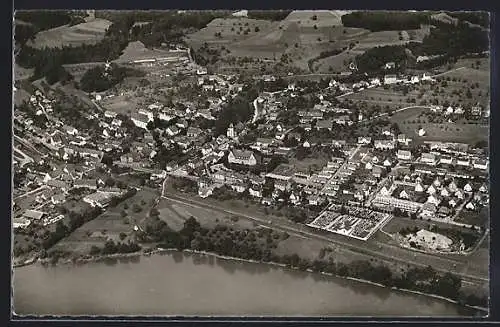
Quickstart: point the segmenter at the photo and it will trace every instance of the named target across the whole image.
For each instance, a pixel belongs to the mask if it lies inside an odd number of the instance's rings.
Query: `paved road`
[[[443,272],[447,272],[451,271],[454,264],[458,267],[462,267],[468,263],[464,260],[463,262],[454,259],[450,259],[440,256],[418,253],[403,249],[397,246],[379,242],[372,242],[368,243],[354,240],[343,239],[337,235],[321,235],[307,230],[305,226],[301,226],[291,223],[285,224],[281,222],[277,225],[270,224],[266,219],[249,215],[245,213],[231,210],[178,195],[169,194],[167,195],[163,193],[162,197],[171,201],[194,207],[203,208],[218,211],[227,214],[239,216],[256,222],[264,226],[278,230],[287,232],[290,234],[331,242],[343,246],[343,250],[359,253],[389,261],[407,265],[408,264],[416,266],[425,267],[431,265],[438,271]],[[454,273],[460,276],[467,282],[479,284],[488,280],[488,278],[470,275],[460,271],[454,271]],[[371,249],[379,247],[376,250]]]

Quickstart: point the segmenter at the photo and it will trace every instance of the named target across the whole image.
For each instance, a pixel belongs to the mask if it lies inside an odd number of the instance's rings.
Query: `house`
[[[389,62],[385,64],[384,69],[387,70],[395,69],[396,65],[395,66],[395,62]]]
[[[179,120],[176,124],[176,126],[180,128],[180,129],[184,129],[188,128],[188,122],[184,119]]]
[[[390,150],[395,148],[395,142],[391,140],[375,140],[374,142],[374,146],[376,149],[385,150]]]
[[[488,160],[484,159],[475,159],[473,162],[473,167],[477,169],[486,170],[488,169]]]
[[[453,208],[457,206],[458,202],[456,198],[453,198],[448,201],[449,206],[451,206]]]
[[[463,200],[465,195],[463,191],[461,190],[457,190],[454,194],[458,199]]]
[[[112,193],[104,192],[95,192],[83,198],[83,201],[89,204],[93,207],[97,207],[104,208],[108,206],[111,201],[113,197]]]
[[[488,192],[488,188],[487,185],[483,184],[482,184],[479,189],[480,192],[484,193]]]
[[[448,185],[448,188],[451,192],[455,192],[459,189],[458,188],[455,182],[452,180]]]
[[[356,143],[360,144],[364,144],[367,145],[371,143],[371,137],[367,137],[362,136],[358,137],[358,142]]]
[[[436,157],[434,154],[430,153],[422,153],[420,160],[423,163],[430,165],[436,165]]]
[[[433,185],[437,187],[441,186],[442,182],[441,184],[441,179],[438,177],[436,177],[433,182]]]
[[[469,183],[468,183],[464,186],[463,190],[464,188],[464,191],[469,193],[472,192],[473,189],[471,184]]]
[[[383,167],[374,165],[372,169],[372,175],[378,178],[383,177],[381,176],[385,175],[385,168]]]
[[[261,201],[262,204],[269,206],[273,204],[273,199],[271,198],[266,198],[268,197],[264,198]]]
[[[321,129],[325,129],[332,130],[333,122],[332,120],[318,120],[316,124],[316,129],[321,130]]]
[[[228,155],[228,162],[232,164],[236,164],[249,166],[253,166],[257,165],[257,159],[255,155],[252,151],[235,149],[231,151],[230,151]]]
[[[298,126],[306,131],[311,131],[312,127],[310,123],[303,123]]]
[[[436,188],[432,185],[430,185],[427,189],[427,191],[426,192],[431,195],[437,192]]]
[[[148,122],[152,120],[147,116],[140,114],[136,113],[132,113],[131,115],[131,119],[134,124],[138,127],[147,130],[147,126]]]
[[[275,190],[278,190],[284,192],[289,189],[290,185],[289,181],[283,180],[277,180],[274,182],[274,186]]]
[[[347,143],[347,141],[345,140],[332,140],[332,145],[337,148],[341,148],[345,146]]]
[[[57,189],[64,191],[64,192],[69,189],[69,185],[65,182],[61,180],[50,179],[47,183],[48,186],[54,187]]]
[[[373,166],[374,165],[370,162],[367,162],[365,165],[365,169],[370,170],[372,170]]]
[[[346,125],[346,124],[350,125],[353,123],[348,115],[341,115],[343,116],[336,117],[334,120],[335,123],[341,125]]]
[[[450,215],[450,209],[444,206],[443,206],[439,208],[438,212],[438,216],[442,218],[444,218]]]
[[[384,84],[390,85],[388,84],[393,84],[397,83],[397,79],[396,75],[385,75],[384,78]]]
[[[434,194],[433,194],[428,197],[426,202],[431,203],[437,206],[438,205],[441,203],[441,199],[437,196]]]
[[[271,138],[257,138],[256,143],[256,144],[259,149],[264,148],[266,148],[273,144],[274,140]]]
[[[96,180],[92,179],[82,179],[74,181],[73,188],[80,188],[97,189],[97,185]]]
[[[300,204],[301,200],[301,198],[299,194],[295,192],[292,192],[289,197],[290,202],[295,205],[296,205]]]
[[[237,135],[237,134],[234,127],[233,123],[230,123],[229,127],[228,127],[226,132],[226,136],[231,139],[235,138]]]
[[[387,167],[391,167],[392,165],[392,163],[390,159],[388,158],[386,158],[383,163],[383,166]]]
[[[325,199],[318,195],[314,194],[309,196],[308,195],[307,200],[309,205],[316,206],[322,205],[325,201]]]
[[[199,128],[195,127],[188,127],[186,135],[189,137],[197,137],[203,133],[203,130]]]
[[[446,188],[442,188],[441,193],[440,191],[440,195],[444,197],[448,197],[450,194],[450,193]]]
[[[404,190],[402,190],[399,195],[399,198],[404,199],[409,199],[409,194]]]
[[[43,212],[29,209],[24,212],[22,217],[25,219],[34,220],[40,220],[46,214]]]
[[[246,184],[241,182],[236,182],[238,183],[231,184],[229,185],[231,189],[239,193],[243,193],[247,188],[247,186]]]
[[[170,136],[174,136],[180,133],[180,129],[175,125],[173,125],[169,126],[166,130],[167,134]]]
[[[421,183],[416,183],[414,188],[415,192],[419,193],[424,192],[424,189]]]
[[[453,164],[453,157],[452,157],[448,155],[442,155],[440,158],[439,163],[442,164],[446,164],[450,165]]]
[[[253,186],[249,188],[249,194],[254,197],[261,198],[262,198],[262,187],[259,187]]]
[[[468,202],[465,207],[466,209],[470,210],[474,210],[476,209],[476,205],[472,202]]]
[[[437,208],[435,204],[428,202],[426,202],[422,207],[421,211],[421,215],[427,218],[429,218],[434,217],[437,211]]]
[[[426,131],[422,128],[420,128],[417,133],[418,133],[419,136],[422,137],[426,135]]]
[[[412,159],[412,155],[410,151],[404,150],[398,150],[397,155],[397,159],[400,160],[405,160],[407,161]]]
[[[51,201],[54,205],[62,203],[65,201],[66,197],[64,194],[56,194],[51,197]]]
[[[470,162],[469,158],[457,158],[456,163],[459,166],[468,167],[470,166]]]
[[[65,132],[70,135],[74,136],[78,134],[78,130],[75,128],[70,126],[64,125],[62,127]]]
[[[475,104],[477,105],[471,107],[471,111],[470,109],[472,115],[477,116],[481,116],[482,112],[482,108],[479,104]]]
[[[397,142],[403,144],[407,145],[408,146],[411,141],[411,138],[409,138],[405,135],[407,134],[398,134],[397,138]]]

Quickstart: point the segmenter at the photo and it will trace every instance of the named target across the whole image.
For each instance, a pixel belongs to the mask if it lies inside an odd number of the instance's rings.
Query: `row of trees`
[[[338,276],[359,278],[382,284],[389,287],[395,287],[425,292],[442,296],[465,303],[476,305],[486,305],[487,300],[476,297],[466,296],[460,292],[462,279],[450,273],[440,274],[430,266],[425,268],[412,268],[398,276],[394,275],[390,268],[384,265],[374,265],[369,261],[354,261],[347,264],[340,262],[334,262],[331,258],[327,259],[311,260],[300,257],[296,254],[288,255],[278,255],[272,251],[280,240],[280,236],[275,234],[270,230],[261,235],[252,231],[236,231],[220,225],[212,229],[203,228],[195,218],[191,217],[185,221],[184,226],[179,232],[172,231],[163,221],[157,219],[155,229],[147,229],[149,236],[154,240],[160,242],[159,247],[166,248],[176,248],[180,250],[189,249],[201,251],[207,251],[240,258],[257,260],[265,262],[275,262],[284,264],[290,267],[318,272],[330,273]],[[265,242],[258,241],[260,237],[265,237]]]
[[[249,10],[247,16],[248,18],[255,19],[267,20],[276,21],[280,21],[286,18],[292,11],[290,10]]]
[[[106,70],[104,66],[97,66],[91,69],[87,70],[80,80],[80,88],[87,92],[94,92],[92,91],[100,92],[104,91],[116,85],[122,81],[125,77],[130,76],[144,76],[144,73],[133,69],[122,67],[112,64],[110,69]]]
[[[343,15],[341,19],[344,26],[347,27],[363,28],[368,29],[373,32],[388,30],[406,30],[419,29],[421,24],[428,24],[429,22],[430,14],[425,12],[419,13],[402,12],[374,11],[358,11],[349,14]]]

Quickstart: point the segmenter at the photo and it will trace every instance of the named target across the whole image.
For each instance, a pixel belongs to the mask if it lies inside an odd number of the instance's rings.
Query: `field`
[[[230,219],[233,217],[218,212],[207,209],[195,207],[165,199],[162,199],[157,207],[160,212],[159,218],[166,222],[168,226],[175,230],[181,230],[185,220],[192,216],[204,227],[209,228],[213,228],[218,224],[222,224],[235,229],[251,229],[255,227],[253,223],[244,219]]]
[[[28,68],[24,68],[16,64],[14,66],[14,79],[15,81],[27,79],[33,75],[34,70],[33,68],[29,69]]]
[[[72,26],[62,26],[37,33],[34,40],[28,42],[28,45],[37,48],[47,47],[52,48],[66,46],[77,46],[83,44],[94,44],[102,40],[104,37],[106,29],[111,25],[110,21],[103,19],[95,19],[90,21]]]
[[[185,55],[187,54],[183,52],[174,53],[167,50],[159,49],[149,49],[145,47],[143,43],[139,41],[130,42],[127,46],[123,51],[122,55],[113,62],[120,63],[126,63],[132,61],[138,60],[151,59],[165,57],[174,57]]]
[[[130,111],[135,111],[138,103],[137,102],[138,99],[133,97],[129,95],[118,95],[110,98],[105,99],[104,98],[100,104],[104,109],[112,111],[118,113],[122,114],[126,114]]]
[[[147,190],[140,190],[136,195],[113,208],[109,208],[101,215],[95,219],[86,223],[56,245],[55,244],[54,249],[58,249],[71,251],[88,254],[89,250],[92,245],[101,246],[110,238],[119,242],[119,233],[125,233],[129,238],[132,233],[134,225],[139,225],[142,220],[146,218],[152,203],[158,196],[155,192]],[[137,204],[141,207],[141,212],[135,212],[132,208]],[[122,216],[122,212],[126,212],[126,216]],[[70,209],[75,211],[75,208]]]
[[[476,142],[489,139],[489,127],[485,125],[461,123],[430,123],[427,119],[420,116],[425,109],[418,107],[396,113],[390,118],[391,122],[396,122],[398,125],[402,133],[404,133],[415,141],[433,141],[454,142],[469,143],[473,144]],[[420,126],[426,131],[425,135],[421,137],[417,133]]]

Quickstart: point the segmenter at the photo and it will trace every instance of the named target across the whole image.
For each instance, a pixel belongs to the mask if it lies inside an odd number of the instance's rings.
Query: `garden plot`
[[[357,208],[348,209],[348,214],[342,214],[328,210],[323,212],[312,222],[308,224],[308,226],[324,230],[362,240],[366,241],[383,225],[389,221],[392,217],[391,215],[371,211],[366,209]]]

